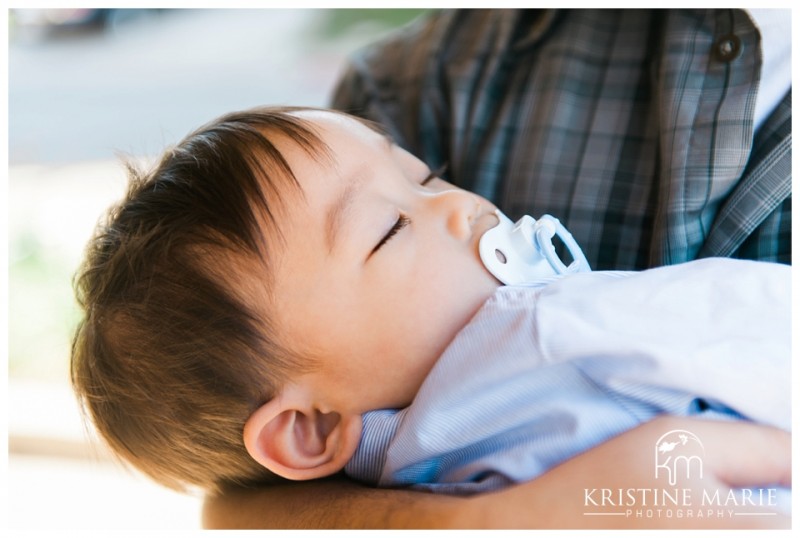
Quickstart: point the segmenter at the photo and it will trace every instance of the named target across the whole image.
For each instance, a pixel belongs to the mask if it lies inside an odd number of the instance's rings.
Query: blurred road
[[[104,31],[63,36],[58,39],[35,39],[22,32],[13,32],[9,48],[9,164],[57,163],[114,158],[116,150],[133,155],[152,155],[206,121],[228,111],[263,104],[325,105],[346,55],[359,46],[375,38],[382,29],[363,26],[336,40],[323,39],[321,29],[326,9],[207,10],[168,10],[129,16]]]

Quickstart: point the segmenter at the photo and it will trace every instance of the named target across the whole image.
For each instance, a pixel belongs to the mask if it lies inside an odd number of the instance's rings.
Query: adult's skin
[[[346,528],[358,529],[525,528],[791,528],[791,518],[780,515],[753,516],[697,517],[703,493],[720,490],[720,498],[724,500],[730,487],[791,486],[791,439],[788,433],[771,428],[743,422],[722,422],[672,417],[661,417],[608,441],[556,467],[535,480],[500,491],[467,498],[400,490],[381,490],[365,487],[343,479],[282,485],[261,489],[235,489],[206,499],[203,510],[203,527],[211,529],[323,529]],[[664,478],[654,478],[652,446],[662,434],[675,429],[689,430],[702,440],[705,448],[704,476],[679,482],[678,487],[690,490],[692,516],[685,509],[682,517],[591,516],[584,513],[603,509],[586,505],[585,490],[608,488],[612,490],[635,488],[667,489]]]

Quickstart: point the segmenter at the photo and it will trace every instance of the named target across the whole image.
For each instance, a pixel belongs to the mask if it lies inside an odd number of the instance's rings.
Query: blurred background
[[[122,194],[126,183],[120,155],[149,162],[167,145],[175,143],[195,127],[223,113],[262,104],[325,106],[348,54],[421,15],[425,10],[367,9],[228,9],[9,9],[8,16],[8,408],[7,526],[12,529],[195,529],[200,527],[200,498],[167,491],[114,462],[85,428],[68,383],[69,346],[79,315],[70,283],[100,213]]]

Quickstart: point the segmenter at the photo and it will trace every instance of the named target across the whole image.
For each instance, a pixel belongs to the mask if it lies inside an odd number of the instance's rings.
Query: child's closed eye
[[[370,256],[376,252],[380,249],[401,230],[411,223],[411,219],[405,215],[400,214],[397,220],[382,239],[379,242],[370,253]]]

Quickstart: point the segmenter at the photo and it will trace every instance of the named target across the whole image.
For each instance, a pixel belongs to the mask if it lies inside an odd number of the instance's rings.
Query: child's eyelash
[[[447,162],[435,170],[431,171],[430,173],[421,183],[422,187],[428,183],[434,179],[442,176],[447,169]]]
[[[374,248],[371,253],[372,255],[377,251],[383,246],[396,234],[401,230],[411,223],[411,219],[406,216],[401,214],[393,226]]]

